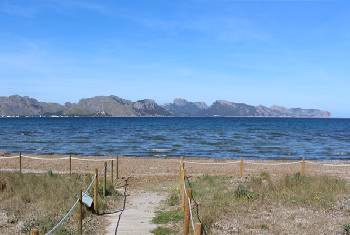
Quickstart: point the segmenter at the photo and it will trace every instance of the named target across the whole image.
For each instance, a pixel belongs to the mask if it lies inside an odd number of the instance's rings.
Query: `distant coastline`
[[[287,108],[280,106],[275,106],[267,107],[262,105],[256,106],[249,105],[242,103],[235,103],[230,101],[218,100],[209,106],[203,102],[193,102],[178,98],[171,103],[160,105],[153,100],[147,99],[132,101],[120,98],[116,96],[99,96],[81,99],[78,103],[72,103],[68,102],[64,104],[42,102],[30,97],[14,95],[6,97],[0,97],[0,117],[4,118],[19,117],[51,117],[55,118],[64,117],[278,117],[301,118],[327,118],[331,117],[331,112],[315,109]]]

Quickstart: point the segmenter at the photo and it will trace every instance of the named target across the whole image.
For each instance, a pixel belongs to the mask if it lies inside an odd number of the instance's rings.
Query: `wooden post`
[[[30,231],[30,235],[39,235],[39,230],[37,229],[33,229]]]
[[[182,208],[185,209],[186,200],[185,187],[186,189],[185,185],[185,181],[186,173],[184,167],[184,163],[182,159],[181,166],[181,190],[182,196],[181,194],[182,202]]]
[[[70,175],[71,177],[72,171],[72,163],[71,154],[70,154],[69,159],[69,163]]]
[[[242,158],[240,161],[240,177],[242,178],[243,177],[244,163]]]
[[[22,155],[20,151],[19,158],[19,165],[20,173],[22,173]]]
[[[183,234],[185,235],[189,235],[190,218],[190,210],[187,198],[185,198],[186,202],[185,203],[185,214],[184,221]]]
[[[201,235],[202,231],[202,227],[201,223],[197,223],[196,222],[195,227],[194,235]]]
[[[95,213],[99,214],[98,213],[98,169],[95,169],[95,175],[94,190],[94,197],[93,201],[94,205],[94,209]]]
[[[107,184],[106,186],[107,178],[107,162],[104,162],[104,178],[103,191],[103,195],[105,198],[106,194],[106,188]]]
[[[82,227],[83,213],[83,209],[82,194],[82,190],[80,191],[79,206],[79,217],[78,232],[79,235],[82,235]]]
[[[116,169],[117,167],[116,172],[117,170],[116,175],[117,179],[119,179],[119,155],[117,155],[117,160]]]
[[[304,176],[305,174],[305,161],[304,157],[302,157],[301,166],[301,175]]]
[[[113,171],[114,159],[112,159],[111,164],[111,180],[112,186],[114,184]]]
[[[177,183],[179,183],[178,187],[179,187],[180,198],[181,198],[180,206],[182,209],[182,189],[183,191],[182,184],[182,176],[181,178],[182,174],[182,159],[180,159],[179,164],[179,173],[178,178],[179,182]]]
[[[183,158],[181,158],[179,164],[179,190],[182,195],[183,187],[182,185],[183,181],[183,176],[182,178],[183,172]]]

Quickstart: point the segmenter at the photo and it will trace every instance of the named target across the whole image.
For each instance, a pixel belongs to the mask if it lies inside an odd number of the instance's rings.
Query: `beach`
[[[181,157],[159,157],[115,156],[78,156],[72,155],[72,172],[81,173],[94,173],[95,169],[99,169],[101,171],[104,167],[106,161],[109,169],[112,159],[114,163],[114,173],[115,175],[118,167],[119,177],[167,177],[169,178],[178,176],[178,167]],[[302,158],[299,160],[262,160],[228,159],[223,159],[199,157],[184,157],[186,168],[189,175],[197,176],[206,175],[240,176],[240,161],[243,160],[243,171],[244,175],[251,175],[262,171],[266,171],[273,175],[290,174],[300,171]],[[22,154],[22,168],[24,172],[33,172],[44,173],[50,170],[59,173],[69,173],[69,155],[40,155]],[[350,179],[350,172],[347,165],[350,161],[343,161],[339,160],[333,161],[314,161],[305,160],[305,170],[307,174],[314,175],[325,174],[331,176],[338,176],[346,179]],[[20,154],[5,154],[1,162],[1,170],[6,171],[18,171],[19,167],[19,158],[12,159]]]
[[[178,183],[180,161],[183,159],[187,178],[196,185],[205,183],[206,187],[199,187],[208,190],[218,190],[234,188],[241,184],[248,183],[253,179],[261,177],[261,174],[267,174],[271,182],[278,182],[285,177],[293,177],[301,172],[311,179],[318,181],[320,177],[340,179],[347,183],[350,178],[349,161],[341,161],[275,160],[216,159],[210,158],[180,157],[154,158],[156,157],[104,156],[37,155],[21,154],[21,159],[18,154],[2,154],[0,162],[2,174],[17,174],[20,170],[20,158],[22,175],[30,174],[45,175],[50,174],[69,175],[71,170],[72,174],[79,175],[93,175],[97,168],[102,181],[104,174],[104,168],[106,164],[108,182],[112,176],[112,160],[113,162],[113,179],[121,185],[122,180],[128,179],[128,194],[126,208],[136,213],[128,212],[120,219],[122,232],[117,234],[129,234],[133,230],[129,223],[137,218],[139,225],[138,229],[163,229],[164,224],[157,227],[152,221],[152,217],[157,218],[159,211],[175,213],[179,213],[177,207],[167,205],[170,197],[174,197],[174,188],[176,190]],[[227,221],[219,216],[217,221],[208,228],[212,234],[221,234],[225,231],[229,233],[240,231],[247,235],[251,230],[243,218],[263,213],[267,213],[271,210],[280,217],[263,217],[271,233],[276,234],[292,226],[294,222],[290,224],[287,214],[299,214],[300,218],[307,218],[310,214],[310,210],[324,215],[308,221],[301,230],[296,230],[296,234],[303,231],[308,233],[320,231],[309,229],[310,223],[321,224],[324,218],[328,218],[324,214],[328,209],[324,209],[318,205],[305,205],[301,207],[295,206],[290,207],[272,203],[264,204],[263,209],[254,209],[250,212],[243,210],[241,204],[234,206],[242,211]],[[112,234],[119,214],[104,217],[91,215],[89,220],[96,224],[92,229],[87,229],[86,234]],[[210,208],[219,208],[214,199],[207,200],[207,196],[211,195],[214,191],[204,192],[200,190],[192,192],[200,199],[204,197],[201,211],[205,221],[208,215],[205,213],[216,214],[215,210]],[[338,225],[348,218],[341,208],[334,211],[333,220],[327,224],[330,229],[341,231],[342,227]],[[181,220],[176,220],[165,226],[173,231],[181,230]],[[262,231],[259,224],[263,222],[256,217],[250,218],[259,228],[257,234],[266,229],[263,225]],[[122,199],[119,197],[112,207],[116,205],[122,206]],[[204,182],[209,177],[210,181],[218,182],[213,186]],[[277,227],[268,219],[280,220]],[[230,198],[233,193],[225,196],[222,200],[235,200]],[[15,225],[5,223],[4,228],[8,228]],[[146,203],[138,205],[142,200]],[[225,216],[233,216],[231,212]],[[213,219],[209,215],[209,222]],[[14,213],[8,210],[9,214]],[[346,203],[342,201],[337,203]]]

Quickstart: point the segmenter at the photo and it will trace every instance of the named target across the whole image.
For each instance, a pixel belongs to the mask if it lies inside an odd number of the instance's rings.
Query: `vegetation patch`
[[[183,213],[181,210],[177,209],[173,210],[165,211],[158,211],[157,210],[156,215],[152,220],[152,222],[155,224],[162,224],[175,223],[183,219]]]
[[[211,228],[215,227],[217,229],[219,221],[225,218],[230,218],[234,221],[238,221],[248,216],[259,217],[259,212],[263,218],[266,217],[266,221],[262,220],[258,221],[254,226],[262,230],[268,231],[274,226],[268,223],[274,208],[283,208],[281,213],[288,213],[288,209],[295,210],[318,210],[322,211],[331,210],[334,206],[338,199],[350,192],[348,183],[344,180],[338,178],[325,176],[303,176],[298,173],[291,175],[287,175],[273,179],[273,181],[268,173],[264,172],[257,176],[251,176],[243,180],[219,176],[203,176],[196,179],[192,180],[192,185],[194,198],[200,203],[200,213],[204,227],[210,232]],[[232,224],[225,226],[235,231],[241,230],[236,224]],[[349,227],[344,225],[344,231],[350,231]],[[240,226],[252,227],[250,224]],[[291,214],[291,218],[297,217]]]
[[[21,233],[26,233],[35,227],[39,229],[41,233],[46,232],[52,228],[67,212],[78,198],[80,190],[85,190],[94,176],[88,174],[84,175],[73,174],[72,176],[66,175],[54,174],[51,170],[46,174],[30,174],[8,173],[0,173],[0,183],[1,187],[0,194],[0,210],[5,211],[7,215],[11,218],[13,229],[19,228]],[[67,222],[58,230],[56,234],[74,234],[76,231],[78,218],[76,210]],[[115,197],[103,198],[100,192],[100,206],[101,210],[107,209],[111,201],[118,200],[117,195],[112,186],[108,186],[108,191],[110,195],[115,195]],[[83,214],[85,219],[90,221],[92,218],[92,212],[85,207]],[[88,234],[93,234],[93,226],[87,226],[84,230]],[[101,192],[102,183],[98,189]],[[92,196],[92,190],[88,193]]]
[[[350,235],[350,224],[347,224],[343,225],[344,232],[346,235]]]
[[[158,235],[165,235],[174,234],[174,231],[169,228],[161,226],[158,226],[157,228],[151,231],[153,234]]]

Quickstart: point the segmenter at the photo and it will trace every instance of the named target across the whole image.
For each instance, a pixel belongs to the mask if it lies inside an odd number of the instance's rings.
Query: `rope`
[[[189,197],[188,196],[185,184],[185,181],[184,184],[184,191],[188,201],[188,206],[190,211],[190,215],[191,225],[193,230],[193,232],[195,228],[193,218],[192,210],[191,201]]]
[[[350,164],[324,164],[310,161],[306,161],[304,162],[316,165],[324,166],[339,167],[350,167]]]
[[[74,204],[63,218],[48,232],[44,235],[51,235],[58,227],[62,225],[62,224],[68,217],[73,211],[79,202],[79,199],[77,199]]]
[[[121,217],[123,213],[124,212],[126,207],[127,191],[128,181],[130,177],[127,177],[125,181],[124,190],[124,197],[123,208],[121,210],[120,215],[119,213],[117,224],[115,230],[115,235],[117,235],[118,229],[120,223]]]
[[[93,177],[93,179],[89,185],[84,193],[87,194],[89,190],[90,190],[92,186],[95,181],[95,177]]]
[[[68,160],[71,158],[67,157],[57,158],[53,158],[35,157],[22,155],[22,157],[31,159],[36,160],[52,161],[63,160]],[[71,157],[72,160],[86,161],[97,162],[102,162],[111,161],[114,159],[91,159],[83,158]],[[17,156],[13,157],[4,157],[7,159],[13,158],[17,158],[20,156]],[[1,157],[0,159],[1,161]]]
[[[31,159],[36,160],[52,161],[63,160],[68,160],[69,158],[70,157],[56,158],[48,158],[38,157],[34,157],[22,155],[22,157]]]
[[[239,161],[223,162],[200,162],[188,161],[184,161],[184,163],[194,164],[203,165],[219,165],[232,164],[236,164],[241,162]]]
[[[205,235],[207,235],[207,230],[206,232],[205,224],[203,224],[201,219],[200,218],[199,208],[199,204],[195,199],[193,195],[192,196],[192,200],[196,206],[196,215],[197,219],[202,225],[202,230]],[[191,183],[188,176],[185,176],[185,178],[189,186],[192,188]]]
[[[74,160],[87,161],[96,162],[100,162],[113,161],[113,159],[91,159],[81,158],[73,157],[70,159]]]
[[[285,165],[287,165],[298,164],[302,162],[303,161],[291,162],[275,163],[264,163],[258,162],[246,161],[244,162],[245,164],[258,165],[274,166]]]
[[[0,157],[0,160],[15,159],[20,157],[19,156],[14,156],[10,157]]]
[[[221,165],[232,164],[236,164],[240,163],[240,161],[222,162],[200,162],[188,161],[184,161],[184,163],[194,164],[203,165]],[[286,165],[297,164],[301,162],[302,161],[293,162],[275,163],[261,163],[257,162],[245,161],[244,163],[248,164],[257,165],[264,165],[273,166]]]
[[[45,235],[49,235],[53,234],[53,232],[63,224],[68,217],[73,211],[78,204],[79,203],[79,199],[78,198],[70,209],[65,215],[51,230],[46,233],[45,234]],[[93,179],[89,185],[84,193],[87,194],[88,190],[89,191],[95,180],[95,177],[93,177]]]

